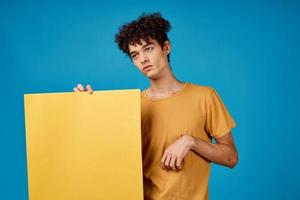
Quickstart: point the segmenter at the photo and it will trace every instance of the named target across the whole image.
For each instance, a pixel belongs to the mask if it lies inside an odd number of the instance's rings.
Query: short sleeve
[[[208,98],[208,101],[206,105],[206,123],[205,128],[208,133],[214,138],[220,138],[230,131],[230,130],[236,126],[236,124],[234,120],[226,108],[220,97],[214,89],[212,89]]]

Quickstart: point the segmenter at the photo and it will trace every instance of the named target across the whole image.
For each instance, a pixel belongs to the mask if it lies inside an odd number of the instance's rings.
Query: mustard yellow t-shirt
[[[144,187],[144,196],[145,200],[204,200],[208,199],[208,183],[210,172],[210,162],[204,159],[193,151],[189,151],[184,159],[181,171],[164,170],[161,165],[161,159],[165,149],[183,135],[188,134],[206,141],[211,142],[212,137],[219,138],[223,136],[231,130],[235,126],[235,122],[231,116],[217,93],[213,88],[206,86],[202,86],[190,83],[184,83],[183,87],[177,93],[162,99],[157,99],[146,96],[145,91],[141,92],[142,125],[142,140]]]

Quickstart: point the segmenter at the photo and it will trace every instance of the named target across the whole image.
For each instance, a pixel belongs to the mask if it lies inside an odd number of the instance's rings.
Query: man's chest
[[[156,142],[161,143],[161,141],[165,141],[167,143],[171,143],[176,139],[184,134],[197,135],[201,135],[204,131],[205,124],[206,120],[205,111],[200,108],[199,104],[190,101],[188,102],[174,102],[166,104],[158,104],[154,103],[152,104],[142,105],[142,134],[144,139],[148,142]],[[202,136],[206,138],[205,134]]]

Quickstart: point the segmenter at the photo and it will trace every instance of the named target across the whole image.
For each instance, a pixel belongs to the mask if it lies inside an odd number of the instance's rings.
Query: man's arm
[[[163,167],[173,170],[177,170],[181,169],[181,164],[188,151],[191,150],[204,158],[209,161],[232,168],[237,164],[238,160],[238,155],[233,139],[231,132],[230,132],[220,138],[216,138],[217,144],[214,144],[189,135],[184,135],[178,139],[171,145],[167,148],[161,160]]]
[[[231,132],[229,132],[222,137],[217,139],[216,137],[217,144],[210,143],[194,137],[192,137],[191,142],[191,150],[192,150],[198,154],[206,159],[215,163],[233,168],[237,163],[238,161],[238,155],[233,139]]]

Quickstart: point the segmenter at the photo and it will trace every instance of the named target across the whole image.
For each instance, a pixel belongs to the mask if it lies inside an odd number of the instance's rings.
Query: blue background
[[[300,199],[298,182],[300,177],[299,170],[299,123],[300,99],[299,95],[300,39],[299,15],[300,5],[297,1],[234,1],[211,1],[207,3],[192,1],[158,1],[113,1],[109,2],[93,1],[83,3],[79,1],[52,1],[48,3],[37,1],[5,1],[0,2],[0,83],[1,89],[0,108],[0,199],[13,199],[20,200],[27,199],[26,147],[23,102],[23,94],[28,93],[62,92],[71,91],[77,83],[92,84],[95,90],[114,89],[146,88],[149,82],[118,49],[114,41],[114,35],[120,25],[137,17],[143,12],[160,11],[171,23],[173,28],[169,35],[172,44],[171,65],[176,76],[181,80],[214,87],[218,92],[237,123],[237,127],[232,131],[239,153],[239,164],[233,169],[213,164],[210,181],[210,199]]]

